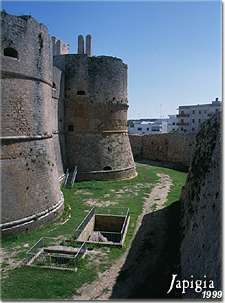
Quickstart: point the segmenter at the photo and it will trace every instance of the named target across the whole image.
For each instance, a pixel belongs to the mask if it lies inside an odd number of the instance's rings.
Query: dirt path
[[[124,263],[129,252],[129,248],[126,253],[121,257],[105,272],[100,274],[97,280],[96,280],[90,284],[85,284],[78,290],[76,295],[73,296],[72,300],[106,300],[110,298],[112,291],[112,289],[116,281],[118,275]],[[172,184],[172,180],[168,175],[162,174],[158,174],[160,180],[152,190],[148,197],[145,200],[142,212],[138,219],[136,228],[133,237],[134,238],[136,234],[142,223],[143,217],[145,215],[163,208],[165,204],[167,196]]]

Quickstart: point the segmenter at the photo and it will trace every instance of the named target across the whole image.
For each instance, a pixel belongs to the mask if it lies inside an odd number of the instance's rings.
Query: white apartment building
[[[176,132],[178,129],[178,120],[177,115],[169,115],[168,114],[169,118],[167,122],[167,131],[168,133],[172,132]]]
[[[137,134],[141,135],[148,134],[152,134],[167,133],[167,120],[169,119],[149,119],[146,121],[140,120],[136,120],[130,121],[128,129],[128,133],[131,134]]]
[[[179,106],[179,114],[177,115],[178,123],[178,131],[181,133],[194,133],[198,132],[199,129],[201,124],[212,115],[216,112],[221,110],[222,107],[220,102],[217,97],[216,100],[209,104],[203,104],[184,106]]]

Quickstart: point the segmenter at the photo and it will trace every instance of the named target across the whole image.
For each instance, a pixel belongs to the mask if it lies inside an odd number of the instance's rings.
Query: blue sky
[[[4,1],[2,7],[9,13],[18,15],[23,14],[30,14],[48,27],[50,33],[70,44],[70,53],[77,52],[77,34],[92,34],[93,44],[93,55],[110,55],[122,58],[124,62],[128,64],[128,78],[129,118],[141,118],[166,116],[170,114],[175,114],[178,106],[182,105],[208,103],[217,97],[221,98],[221,58],[222,54],[221,47],[221,2],[217,1],[205,2],[184,1],[174,2],[164,1],[128,2],[110,1],[94,2],[77,2],[73,1],[65,2],[47,2],[43,1],[37,2],[16,2]]]

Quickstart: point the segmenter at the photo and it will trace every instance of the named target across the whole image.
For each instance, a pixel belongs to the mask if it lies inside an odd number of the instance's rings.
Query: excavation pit
[[[53,269],[68,270],[73,271],[77,271],[79,260],[84,257],[87,252],[86,244],[84,243],[70,242],[70,246],[67,245],[67,241],[62,241],[56,238],[43,237],[27,252],[26,257],[26,266],[39,267]]]
[[[76,242],[83,242],[96,244],[107,245],[113,245],[122,247],[125,240],[130,218],[129,213],[129,209],[125,208],[92,208],[88,214],[77,228],[74,235]]]

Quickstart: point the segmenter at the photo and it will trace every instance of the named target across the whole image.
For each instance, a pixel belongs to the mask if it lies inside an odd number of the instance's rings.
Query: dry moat
[[[151,255],[151,249],[154,255],[160,256],[168,235],[169,217],[166,210],[172,209],[179,198],[181,189],[185,182],[186,177],[185,173],[165,168],[150,166],[146,164],[137,164],[138,176],[130,180],[118,181],[87,181],[75,183],[73,188],[64,188],[65,210],[62,216],[53,223],[40,229],[26,234],[12,235],[3,239],[1,255],[2,255],[2,271],[3,275],[2,288],[2,299],[61,299],[65,298],[84,299],[111,298],[121,294],[120,281],[126,281],[126,272],[129,268],[129,260],[136,250],[143,253],[147,248],[142,246],[139,237],[140,230],[146,229],[146,234],[141,232],[145,237],[147,233],[151,240],[148,249]],[[71,237],[76,229],[92,208],[101,209],[114,209],[118,208],[129,209],[129,223],[123,246],[89,244],[86,255],[81,258],[77,265],[76,271],[69,271],[25,266],[26,252],[42,237],[51,237],[63,241]],[[154,222],[150,230],[146,223],[146,217],[151,217]],[[135,281],[130,289],[135,290]],[[149,269],[156,270],[151,263]],[[130,280],[126,283],[130,287]],[[155,266],[159,263],[156,259]],[[158,250],[157,255],[154,250]]]

